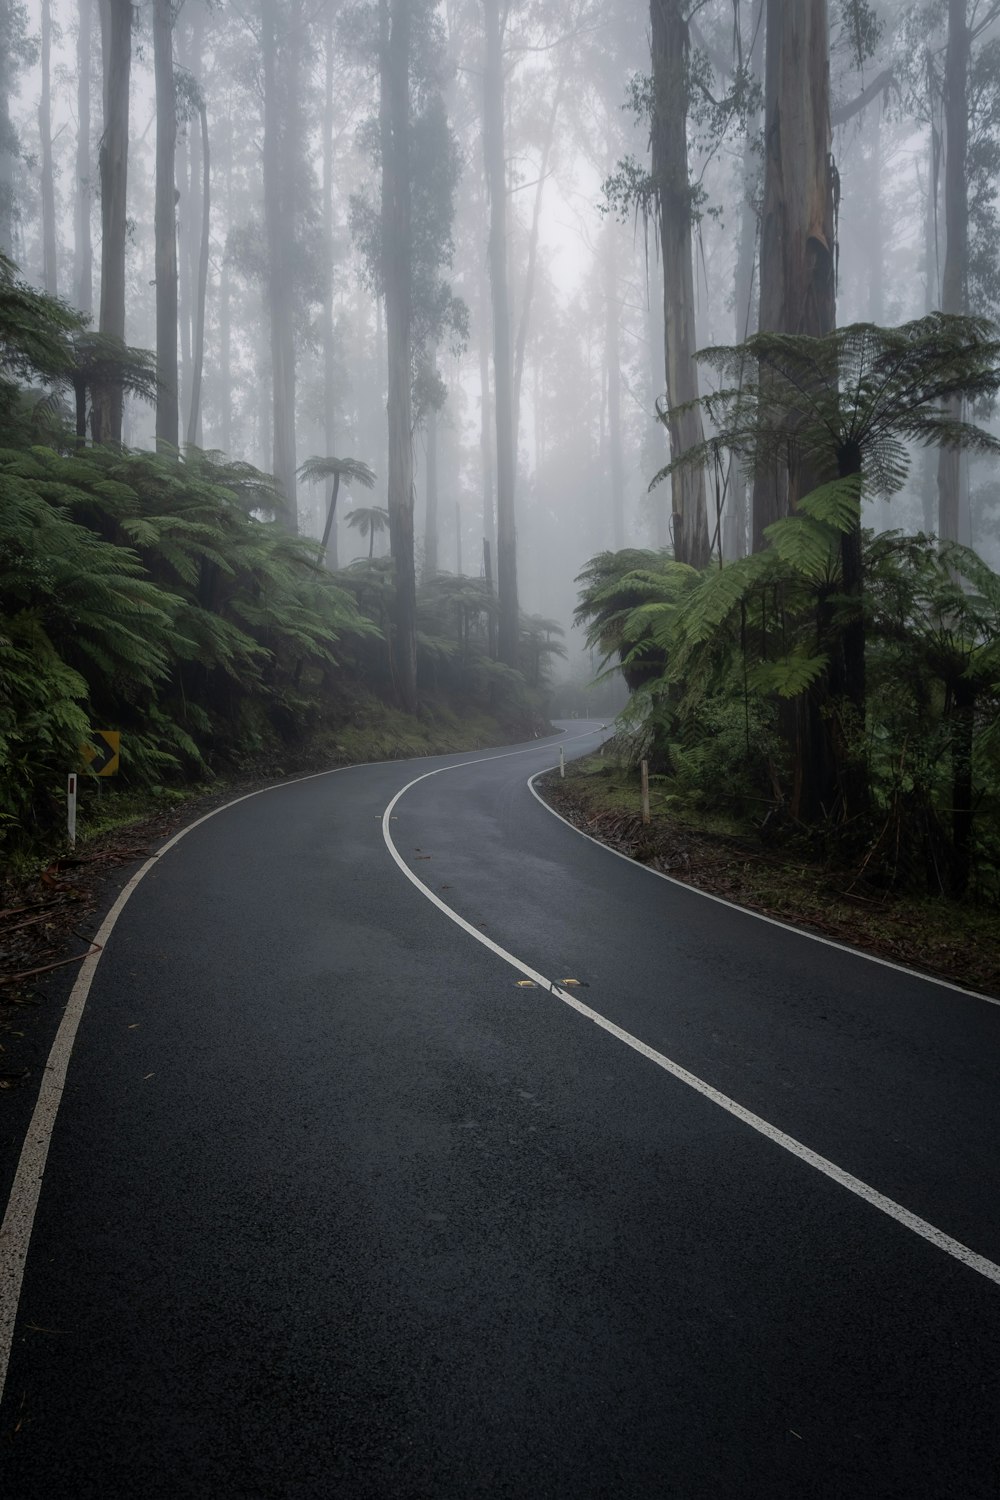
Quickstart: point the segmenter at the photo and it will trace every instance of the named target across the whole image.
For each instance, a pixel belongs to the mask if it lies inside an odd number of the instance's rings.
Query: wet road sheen
[[[549,979],[577,978],[587,1006],[984,1257],[1000,1261],[1000,1008],[799,937],[662,881],[591,844],[539,806],[525,782],[559,756],[552,740],[511,752],[356,768],[278,788],[217,814],[168,850],[131,896],[95,973],[55,1130],[27,1265],[0,1422],[0,1496],[20,1497],[555,1497],[881,1497],[994,1500],[1000,1495],[1000,1288],[849,1193],[538,988],[432,906],[393,863],[382,837],[382,812],[403,785],[440,766],[401,797],[388,828],[405,864],[468,923]],[[594,748],[600,726],[566,725],[567,757]]]

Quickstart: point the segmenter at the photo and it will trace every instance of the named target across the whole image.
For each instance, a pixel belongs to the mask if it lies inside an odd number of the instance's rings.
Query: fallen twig
[[[93,953],[102,951],[101,945],[92,944],[87,952],[12,975],[0,976],[0,985],[12,984],[17,982],[71,963],[81,962]]]

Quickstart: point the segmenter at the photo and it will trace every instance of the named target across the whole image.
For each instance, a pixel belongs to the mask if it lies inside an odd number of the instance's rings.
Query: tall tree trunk
[[[644,469],[650,479],[669,462],[669,438],[664,423],[655,415],[665,394],[663,281],[656,264],[650,276],[647,245],[646,283],[647,293],[647,325],[649,358],[648,416],[650,420],[643,440]],[[672,511],[669,488],[662,483],[650,492],[648,503],[652,508],[651,527],[653,545],[660,550],[670,546],[670,522]]]
[[[101,0],[101,9],[104,94],[104,129],[100,149],[102,231],[100,333],[125,343],[125,278],[126,218],[132,8],[131,0]],[[92,429],[95,442],[121,443],[124,392],[120,381],[110,380],[95,386],[92,411]]]
[[[735,343],[742,343],[757,331],[758,313],[755,296],[757,285],[757,258],[760,218],[760,173],[758,143],[761,120],[760,112],[756,111],[748,119],[742,154],[742,175],[743,189],[735,281]],[[744,556],[747,550],[747,508],[748,486],[745,472],[740,464],[732,462],[729,474],[729,495],[724,526],[723,547],[725,558],[734,559]],[[752,11],[753,45],[749,61],[754,79],[760,80],[763,49],[763,29],[760,23],[764,0],[756,0]]]
[[[201,419],[201,401],[204,358],[207,291],[210,241],[211,181],[211,164],[206,101],[199,91],[198,105],[200,124],[202,178],[202,208],[200,222],[200,241],[194,323],[191,395],[186,440],[189,445],[202,445]]]
[[[517,665],[519,637],[515,505],[516,460],[511,323],[508,287],[506,208],[507,192],[504,139],[504,96],[500,0],[484,0],[485,44],[483,140],[491,212],[489,254],[493,318],[494,385],[497,476],[497,565],[499,610],[498,633],[498,658],[512,668]]]
[[[51,0],[42,0],[41,13],[41,85],[38,114],[41,151],[41,193],[43,256],[43,284],[46,292],[54,296],[58,294],[56,229],[51,116],[51,93],[50,76],[51,54]]]
[[[481,408],[480,445],[483,491],[483,536],[490,541],[494,555],[496,544],[496,525],[494,487],[494,466],[492,432],[493,410],[489,369],[491,348],[490,330],[491,318],[490,291],[486,263],[481,260],[478,281],[479,330],[478,347]]]
[[[10,96],[15,84],[13,58],[0,56],[0,252],[13,260],[16,216],[15,205],[15,186],[19,145],[17,133],[10,114]]]
[[[613,545],[617,551],[625,546],[624,508],[625,488],[621,404],[620,310],[616,245],[616,225],[610,221],[605,227],[605,361],[608,399],[608,426],[609,482]]]
[[[264,79],[264,128],[263,173],[267,252],[267,285],[270,327],[273,416],[273,450],[272,471],[284,503],[279,519],[288,531],[297,532],[296,488],[294,302],[292,283],[292,255],[294,203],[294,107],[288,91],[297,85],[295,62],[289,54],[298,51],[296,40],[287,33],[279,42],[277,0],[262,0],[262,44]],[[291,160],[293,176],[289,181],[288,168]]]
[[[760,265],[760,331],[823,336],[835,328],[834,208],[829,91],[829,25],[826,0],[799,0],[793,5],[767,0],[765,91],[765,163]],[[754,479],[753,550],[763,549],[765,528],[787,513],[811,486],[811,474],[789,475],[768,464]]]
[[[395,566],[396,606],[395,656],[398,688],[403,707],[411,713],[417,710],[416,657],[416,609],[414,555],[412,422],[411,401],[411,228],[409,142],[410,116],[409,81],[410,23],[408,0],[379,0],[382,170],[382,250],[388,345],[388,502],[391,551]]]
[[[432,409],[428,415],[426,432],[425,513],[424,577],[431,577],[439,571],[438,513],[439,507],[438,444],[438,413]]]
[[[885,221],[883,207],[882,120],[877,118],[872,128],[869,167],[870,238],[868,252],[869,276],[869,319],[877,325],[883,325],[885,318]],[[874,524],[880,532],[892,527],[891,503],[887,497],[878,497],[874,507]]]
[[[178,200],[178,232],[177,255],[178,277],[179,358],[178,387],[179,404],[189,404],[192,375],[192,325],[193,281],[189,248],[191,229],[194,217],[195,174],[190,122],[178,138],[175,162],[175,172]],[[178,42],[182,39],[183,31],[178,31]],[[185,53],[184,68],[188,66]]]
[[[155,432],[157,447],[173,451],[178,448],[178,386],[177,343],[178,339],[176,197],[175,171],[176,116],[171,0],[153,0],[153,35],[156,102],[155,255],[156,289],[156,337],[157,391]]]
[[[92,0],[79,0],[79,26],[77,44],[77,102],[78,124],[76,152],[74,298],[79,310],[89,316],[93,307],[93,263],[90,214],[92,198],[90,140],[91,25],[92,13]]]
[[[334,327],[334,286],[335,266],[333,240],[334,222],[333,200],[334,132],[334,48],[333,11],[328,11],[325,35],[325,86],[322,173],[324,268],[323,349],[324,383],[323,402],[325,453],[330,456],[336,452],[336,406],[335,393],[336,371]],[[331,523],[325,555],[332,570],[339,566],[336,519]],[[328,517],[335,511],[336,483],[334,479],[328,497]]]
[[[759,327],[761,331],[824,336],[835,327],[834,198],[829,89],[829,25],[826,0],[801,0],[793,5],[767,0],[766,19],[764,196],[761,231]],[[783,729],[794,751],[793,815],[812,822],[832,814],[838,793],[842,795],[841,810],[849,815],[859,812],[865,785],[863,761],[852,748],[846,748],[822,695],[827,692],[851,703],[861,718],[848,733],[864,733],[864,624],[860,612],[860,507],[856,526],[842,541],[843,591],[857,597],[858,618],[848,626],[841,663],[832,664],[829,681],[783,709]],[[783,516],[820,481],[834,477],[807,461],[797,463],[791,471],[777,463],[761,465],[754,479],[753,551],[765,547],[764,529]],[[788,417],[790,433],[803,418],[793,411]],[[839,472],[848,473],[854,456],[848,454]]]
[[[559,72],[543,137],[538,181],[536,185],[531,228],[529,236],[528,252],[524,291],[519,318],[515,348],[514,379],[514,412],[515,452],[520,424],[520,405],[524,363],[536,272],[541,213],[548,168],[558,115],[563,95],[567,69],[565,51]]]
[[[946,248],[942,286],[942,312],[958,315],[967,312],[968,248],[968,190],[966,172],[968,145],[968,78],[971,42],[967,18],[967,0],[948,0],[948,35],[944,83],[945,155],[944,191]],[[938,531],[941,539],[967,540],[961,514],[962,464],[959,449],[942,446],[938,454]],[[947,402],[948,415],[961,420],[963,408],[962,398],[954,397]]]
[[[652,129],[652,171],[656,190],[663,264],[665,361],[671,455],[675,459],[703,440],[702,420],[697,410],[677,411],[698,397],[697,369],[694,360],[696,341],[692,241],[691,192],[688,169],[687,134],[689,34],[681,0],[650,0],[651,40],[654,98]],[[698,568],[710,560],[704,471],[700,468],[679,470],[671,477],[675,557]]]
[[[231,452],[232,442],[231,321],[231,298],[229,256],[225,249],[222,258],[219,289],[219,316],[220,338],[218,370],[220,418],[220,446],[227,455]],[[227,226],[232,223],[232,195],[233,131],[231,106],[227,115],[225,138],[224,201],[224,221]]]

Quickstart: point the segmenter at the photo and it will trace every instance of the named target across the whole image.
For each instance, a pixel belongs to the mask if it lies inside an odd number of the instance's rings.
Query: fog
[[[375,472],[371,490],[344,474],[325,560],[333,567],[406,549],[406,494],[413,494],[413,574],[487,575],[500,592],[500,659],[506,601],[565,630],[568,664],[550,663],[550,674],[589,677],[592,661],[572,623],[579,573],[596,552],[676,544],[671,482],[648,487],[670,456],[667,430],[654,413],[666,394],[661,224],[640,180],[649,170],[650,9],[628,0],[380,4],[251,0],[242,5],[185,0],[171,18],[176,97],[177,434],[275,475],[289,529],[322,537],[332,486],[296,477],[306,458],[352,458]],[[836,321],[896,324],[943,305],[946,6],[831,4],[829,55],[834,180]],[[101,29],[93,0],[49,0],[48,104],[43,96],[41,3],[31,0],[4,67],[10,125],[10,255],[28,280],[99,316],[103,248],[98,155],[103,133]],[[761,0],[666,6],[688,30],[687,132],[695,345],[732,344],[757,328],[762,203],[764,30]],[[128,122],[124,339],[157,351],[155,6],[134,8]],[[995,7],[971,3],[968,311],[995,313],[997,54]],[[994,460],[974,460],[963,468],[959,532],[996,565],[1000,558]],[[920,455],[898,495],[865,503],[868,526],[936,529],[936,479]],[[708,484],[708,553],[735,556],[753,544],[749,497],[733,478],[721,509]],[[154,405],[126,398],[121,439],[152,449],[159,421]],[[201,394],[192,418],[199,339],[199,263],[207,244]],[[90,132],[81,138],[79,58],[89,70]],[[47,156],[51,155],[51,209],[45,207]]]

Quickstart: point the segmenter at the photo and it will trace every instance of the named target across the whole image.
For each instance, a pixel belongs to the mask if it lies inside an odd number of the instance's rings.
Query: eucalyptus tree
[[[687,0],[650,0],[650,76],[634,78],[629,91],[632,111],[649,122],[652,161],[648,170],[629,156],[605,182],[605,197],[624,219],[635,211],[654,221],[662,260],[663,300],[663,343],[666,396],[662,416],[668,431],[672,458],[679,461],[683,454],[700,446],[703,434],[698,406],[693,251],[693,232],[699,196],[690,174],[688,128],[692,91],[690,19],[696,7]],[[704,474],[696,467],[677,463],[671,480],[675,556],[680,560],[700,567],[709,560],[709,542]]]
[[[156,409],[156,446],[174,452],[178,447],[178,290],[175,161],[177,115],[174,73],[172,0],[153,0],[153,36],[156,102],[155,262],[156,284],[156,347],[158,390]]]
[[[100,333],[107,339],[125,343],[125,258],[127,223],[126,199],[128,170],[132,11],[131,0],[103,0],[100,10],[102,35],[104,127],[99,156],[101,192],[102,246],[101,253]],[[95,389],[91,421],[95,442],[122,442],[123,388],[114,375]]]
[[[765,157],[761,228],[759,328],[761,332],[824,337],[835,327],[834,181],[831,149],[828,0],[804,0],[793,6],[767,0],[764,124]],[[764,547],[766,527],[793,508],[797,498],[811,489],[815,475],[791,473],[776,452],[754,476],[753,511],[753,548]],[[794,401],[788,423],[796,421]]]
[[[379,205],[363,193],[351,197],[352,231],[364,257],[370,284],[385,303],[388,356],[387,374],[388,458],[387,491],[391,552],[396,572],[395,605],[395,667],[401,702],[411,712],[417,708],[416,589],[414,550],[414,427],[444,400],[444,387],[429,361],[435,342],[447,336],[461,346],[467,333],[467,311],[442,274],[452,262],[453,199],[460,164],[442,93],[446,64],[443,29],[432,0],[378,0],[377,10],[367,9],[379,80],[379,115],[363,131],[380,173]]]
[[[501,661],[512,668],[517,662],[519,625],[515,512],[516,442],[512,332],[507,259],[507,181],[504,142],[504,84],[502,38],[508,7],[501,9],[500,0],[482,0],[485,44],[484,59],[483,149],[490,207],[489,263],[492,304],[493,372],[497,490],[497,575],[499,606],[498,653]]]
[[[25,6],[13,0],[7,0],[0,8],[0,255],[13,256],[17,217],[16,194],[16,177],[21,148],[17,129],[12,119],[11,102],[16,91],[20,69],[34,59],[34,46],[28,32]]]
[[[51,100],[51,59],[53,26],[52,15],[52,0],[41,0],[41,83],[38,111],[39,132],[41,151],[41,174],[40,178],[43,251],[43,287],[49,294],[55,296],[58,290],[54,175]]]
[[[180,75],[178,93],[178,115],[186,121],[198,116],[199,128],[201,176],[200,199],[200,214],[195,216],[190,205],[186,217],[197,226],[197,269],[194,277],[193,308],[190,330],[190,373],[185,441],[189,446],[201,443],[202,403],[209,262],[211,238],[212,167],[207,102],[203,87],[193,73],[187,71]],[[188,197],[193,201],[197,195],[192,173]]]
[[[305,21],[297,7],[284,6],[281,0],[260,0],[260,37],[263,83],[263,172],[267,302],[270,331],[273,416],[273,474],[284,500],[280,521],[287,530],[297,532],[295,412],[296,372],[294,284],[294,244],[299,136],[299,85]]]
[[[952,312],[996,316],[1000,309],[1000,216],[995,185],[1000,168],[1000,7],[992,0],[919,0],[900,9],[893,37],[892,64],[900,93],[900,129],[919,124],[926,136],[925,209],[923,231],[927,307]],[[924,496],[927,527],[953,539],[967,531],[969,520],[963,497],[962,462],[954,453],[939,454],[936,475],[928,473]]]
[[[769,682],[783,699],[799,698],[805,711],[785,727],[798,746],[802,801],[799,813],[811,818],[828,814],[835,801],[855,814],[866,798],[863,739],[866,717],[866,619],[860,506],[865,492],[890,496],[900,490],[909,469],[908,445],[917,444],[1000,455],[1000,438],[953,415],[953,399],[990,400],[1000,389],[1000,330],[987,320],[934,314],[891,329],[855,323],[820,337],[762,332],[737,347],[705,349],[699,357],[728,383],[698,401],[713,430],[700,449],[687,452],[679,462],[713,464],[729,451],[754,474],[782,459],[793,474],[814,476],[811,491],[797,496],[797,514],[771,522],[764,537],[770,548],[733,566],[704,588],[707,613],[721,607],[720,619],[745,600],[744,585],[763,579],[771,587],[781,582],[775,570],[786,564],[814,592],[813,636],[795,643],[771,670]],[[798,420],[790,427],[787,414],[794,406]]]
[[[73,294],[77,308],[89,316],[92,310],[93,298],[93,258],[91,228],[91,205],[92,201],[90,121],[91,107],[91,43],[93,0],[78,0],[78,26],[76,55],[77,77],[77,124],[74,213],[74,271]]]

